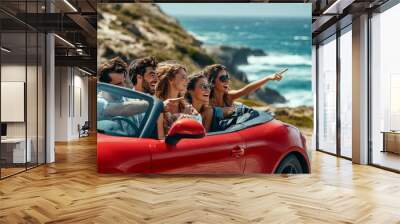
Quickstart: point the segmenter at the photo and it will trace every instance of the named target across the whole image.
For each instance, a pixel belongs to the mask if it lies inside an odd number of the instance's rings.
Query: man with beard
[[[152,95],[154,95],[155,91],[156,83],[157,85],[158,80],[156,72],[156,68],[158,63],[155,57],[143,57],[145,58],[140,58],[135,60],[130,64],[129,69],[129,75],[130,77],[135,90],[139,92],[146,93]]]
[[[158,84],[158,77],[156,71],[157,66],[162,66],[166,64],[177,63],[176,61],[166,61],[159,63],[155,57],[149,56],[150,57],[139,58],[132,61],[129,67],[129,74],[131,81],[133,85],[133,90],[151,95],[155,94],[156,85]],[[164,101],[164,112],[168,111],[175,106],[179,101],[183,99],[183,97],[173,99],[169,99]]]

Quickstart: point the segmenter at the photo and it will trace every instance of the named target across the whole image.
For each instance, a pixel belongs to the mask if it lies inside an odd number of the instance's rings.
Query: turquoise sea
[[[198,39],[206,44],[210,44],[240,46],[245,46],[258,49],[263,49],[267,54],[267,56],[251,56],[248,58],[249,64],[239,66],[240,69],[247,73],[249,80],[255,80],[266,75],[271,74],[284,68],[289,68],[288,72],[286,72],[282,81],[278,82],[269,82],[267,86],[280,92],[289,101],[283,106],[300,106],[302,105],[313,106],[311,86],[311,18],[261,17],[216,17],[176,16],[181,25]]]

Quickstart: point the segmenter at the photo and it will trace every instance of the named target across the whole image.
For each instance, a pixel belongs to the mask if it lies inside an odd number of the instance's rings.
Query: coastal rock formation
[[[238,66],[244,64],[248,64],[247,60],[249,56],[265,56],[267,55],[263,50],[259,49],[253,49],[245,47],[238,47],[228,46],[220,45],[222,46],[214,45],[204,45],[203,47],[208,54],[218,59],[222,64],[226,65],[231,74],[237,79],[245,83],[249,83],[246,73],[237,68]],[[249,99],[260,100],[267,103],[285,103],[287,100],[277,91],[266,87],[263,89],[258,90],[255,94],[249,96]]]
[[[219,59],[220,62],[229,68],[230,72],[238,79],[244,82],[248,82],[247,76],[244,72],[239,70],[237,66],[245,64],[248,64],[248,59],[247,61],[248,56],[264,56],[267,54],[263,50],[259,49],[253,49],[245,47],[237,47],[221,45],[203,45],[205,52]]]

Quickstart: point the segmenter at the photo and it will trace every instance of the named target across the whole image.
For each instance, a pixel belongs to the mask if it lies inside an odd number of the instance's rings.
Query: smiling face
[[[228,93],[229,89],[229,85],[230,81],[228,73],[227,74],[226,70],[221,70],[218,74],[215,80],[214,87],[214,91],[219,92]]]
[[[141,81],[142,83],[142,87],[144,91],[153,95],[155,92],[155,88],[158,81],[158,80],[155,69],[152,67],[146,67],[146,70],[143,76],[138,75],[138,81]]]
[[[180,93],[185,93],[187,88],[188,80],[187,74],[186,71],[187,70],[180,68],[173,79],[169,81],[171,87],[175,89]]]
[[[190,95],[191,95],[193,101],[198,101],[204,104],[208,104],[209,103],[210,91],[210,86],[206,78],[204,77],[205,78],[201,78],[196,82],[195,87],[194,89],[190,91]]]

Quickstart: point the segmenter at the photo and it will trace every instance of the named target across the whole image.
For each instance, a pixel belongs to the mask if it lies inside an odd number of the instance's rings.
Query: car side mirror
[[[174,145],[178,143],[181,139],[186,138],[200,138],[204,137],[206,133],[205,129],[201,123],[193,119],[185,118],[181,119],[180,119],[174,123],[168,132],[167,137],[166,135],[165,141],[167,144]]]

